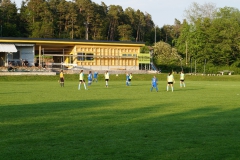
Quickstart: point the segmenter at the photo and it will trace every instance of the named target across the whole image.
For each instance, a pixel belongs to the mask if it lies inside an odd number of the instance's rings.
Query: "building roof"
[[[70,39],[55,39],[37,38],[30,38],[12,37],[0,37],[0,42],[3,43],[26,43],[43,44],[60,44],[77,45],[85,44],[96,45],[114,45],[123,46],[121,45],[128,46],[145,46],[145,43],[143,42],[122,41],[114,41],[92,40],[88,40]]]
[[[7,52],[12,53],[13,52],[17,52],[17,50],[14,44],[0,44],[0,52]]]

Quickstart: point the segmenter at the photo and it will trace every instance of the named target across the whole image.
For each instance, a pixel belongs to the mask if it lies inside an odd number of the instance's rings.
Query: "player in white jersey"
[[[108,71],[106,71],[104,75],[106,84],[106,87],[108,87],[109,75]]]
[[[172,72],[170,72],[167,77],[167,92],[169,89],[169,87],[170,85],[173,93],[174,88],[173,90],[173,83],[175,82],[174,78],[172,74]]]
[[[185,72],[181,71],[180,76],[180,85],[181,89],[183,87],[185,87],[185,81],[184,83],[185,77],[184,73]]]
[[[81,84],[85,84],[84,85],[85,90],[87,90],[84,78],[83,70],[81,70],[79,76],[79,81],[78,90],[80,90],[80,88]]]

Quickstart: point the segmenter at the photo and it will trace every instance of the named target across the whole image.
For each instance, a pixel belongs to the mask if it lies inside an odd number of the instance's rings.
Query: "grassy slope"
[[[72,81],[78,77],[74,77],[71,81],[66,80],[65,87],[61,89],[57,81],[57,77],[45,77],[38,81],[39,77],[29,77],[11,81],[13,82],[1,81],[0,83],[1,89],[0,93],[1,97],[0,114],[0,147],[1,151],[0,156],[4,159],[98,159],[140,159],[144,160],[175,159],[236,159],[240,156],[239,151],[240,144],[239,131],[240,116],[239,103],[239,82],[211,81],[195,81],[187,77],[187,88],[180,89],[177,81],[174,93],[165,91],[166,87],[165,76],[167,75],[158,76],[160,80],[159,85],[160,92],[150,92],[150,81],[141,81],[141,79],[150,79],[151,75],[144,76],[134,75],[132,86],[126,87],[124,81],[116,81],[112,80],[125,77],[112,77],[109,88],[104,88],[104,81],[100,81],[92,85],[87,91],[83,90],[77,90],[77,82]]]

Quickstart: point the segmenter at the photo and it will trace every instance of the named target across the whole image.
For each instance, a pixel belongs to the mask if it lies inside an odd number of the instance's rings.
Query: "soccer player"
[[[184,73],[185,72],[181,71],[180,76],[180,88],[185,87],[185,81],[184,83],[185,77]]]
[[[64,77],[63,70],[61,70],[60,75],[60,86],[63,87],[64,87]]]
[[[158,81],[156,77],[157,76],[153,76],[151,84],[152,84],[152,86],[150,90],[152,93],[153,88],[155,88],[158,93],[158,86],[157,88],[158,82],[156,81]]]
[[[98,72],[95,71],[94,74],[93,81],[97,82],[98,80]]]
[[[88,78],[88,85],[89,87],[92,83],[93,76],[91,72],[92,71],[89,71]]]
[[[104,75],[106,84],[107,89],[108,87],[109,75],[108,71],[106,71]]]
[[[132,77],[132,73],[130,73],[129,78],[129,85],[131,85],[131,80],[133,76]]]
[[[172,72],[170,72],[167,77],[167,92],[169,89],[169,87],[170,85],[173,93],[174,88],[173,87],[173,83],[175,82],[174,78],[172,74]]]
[[[130,74],[126,73],[126,86],[129,86],[129,75]]]
[[[84,78],[84,75],[83,70],[81,70],[79,76],[79,81],[78,90],[80,90],[80,89],[81,84],[85,84],[84,85],[85,90],[87,90]]]

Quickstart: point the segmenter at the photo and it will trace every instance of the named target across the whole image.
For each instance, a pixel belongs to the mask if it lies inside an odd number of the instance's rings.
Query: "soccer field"
[[[150,92],[151,85],[151,81],[133,81],[131,86],[126,86],[124,79],[123,81],[109,81],[109,88],[105,88],[105,82],[101,81],[94,83],[86,91],[82,85],[80,90],[78,90],[78,83],[73,81],[65,81],[65,88],[61,88],[57,81],[36,81],[0,82],[1,87],[0,92],[1,99],[0,110],[0,157],[5,160],[12,159],[21,159],[25,160],[29,159],[57,159],[64,160],[69,159],[92,160],[145,160],[184,159],[182,160],[203,159],[213,160],[220,159],[238,159],[240,156],[239,148],[240,150],[240,111],[239,107],[240,91],[240,83],[236,81],[186,81],[186,88],[180,88],[178,80],[174,85],[174,92],[166,92],[166,81],[159,81],[159,92]]]

